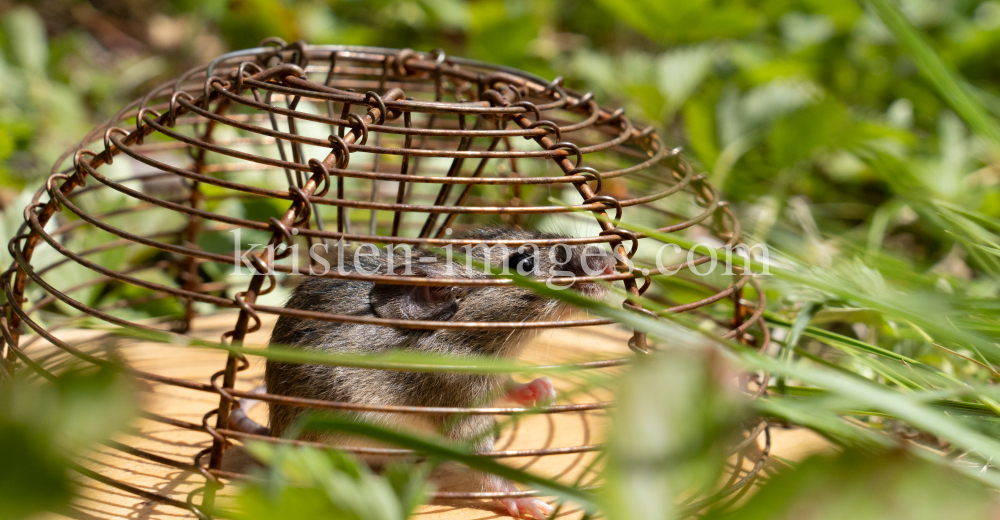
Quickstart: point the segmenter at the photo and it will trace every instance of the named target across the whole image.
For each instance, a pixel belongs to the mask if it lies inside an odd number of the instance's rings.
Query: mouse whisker
[[[508,353],[510,349],[506,348],[509,341],[514,337],[516,333],[525,331],[517,329],[512,329],[503,342],[495,354],[495,358],[498,358]],[[520,346],[520,345],[527,333],[523,333],[521,334],[517,334],[518,337],[516,346]],[[533,310],[519,323],[523,323],[529,320],[530,317],[538,312]]]

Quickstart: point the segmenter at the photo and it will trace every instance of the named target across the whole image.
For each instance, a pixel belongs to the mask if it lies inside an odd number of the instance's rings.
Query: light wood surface
[[[519,449],[572,446],[601,443],[606,413],[601,411],[525,416],[507,427],[497,444],[496,449]],[[107,477],[183,502],[189,493],[205,484],[202,476],[137,457],[103,445],[79,461],[82,465]],[[626,356],[628,332],[612,326],[545,331],[526,342],[521,358],[527,362],[563,362]],[[133,368],[205,384],[226,363],[224,352],[119,339],[114,346]],[[73,517],[88,519],[166,519],[195,517],[189,511],[143,498],[79,475],[81,491],[74,504]],[[190,465],[196,453],[211,444],[209,435],[140,418],[112,440],[166,458]],[[200,425],[203,415],[218,405],[218,395],[145,381],[139,383],[137,392],[144,410]],[[592,453],[499,459],[504,463],[569,482],[594,483],[595,473],[582,474],[593,457]],[[508,518],[492,500],[438,500],[419,509],[418,518],[441,520]],[[815,451],[831,449],[823,439],[804,430],[772,428],[772,453],[787,460],[799,460]],[[216,341],[236,321],[233,312],[196,319],[193,335]],[[565,392],[579,386],[577,382],[553,380],[563,403],[579,403],[610,399],[609,391],[599,388],[582,393]],[[86,331],[62,331],[57,335],[82,348],[95,350],[109,348],[109,342],[94,340],[97,333]],[[249,391],[261,383],[264,364],[260,358],[252,359],[250,369],[239,374],[237,388]],[[459,471],[442,471],[436,480],[441,491],[474,491],[461,486],[469,480]],[[26,348],[33,356],[51,354],[50,364],[66,356],[45,342],[35,341]],[[238,447],[228,451],[224,469],[246,470],[246,458]],[[247,339],[247,346],[263,346],[269,336],[273,320]],[[265,424],[266,406],[257,406],[250,416]],[[581,513],[569,505],[559,517],[578,518]],[[220,506],[236,489],[232,484],[221,491]],[[772,459],[767,469],[780,469],[783,463]]]

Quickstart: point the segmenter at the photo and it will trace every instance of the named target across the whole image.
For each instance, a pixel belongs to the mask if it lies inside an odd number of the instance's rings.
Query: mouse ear
[[[381,283],[376,283],[372,288],[369,295],[370,302],[373,312],[380,317],[395,319],[426,320],[447,320],[458,311],[456,288],[448,286],[428,285],[397,285]],[[427,276],[426,272],[414,272],[415,275]]]

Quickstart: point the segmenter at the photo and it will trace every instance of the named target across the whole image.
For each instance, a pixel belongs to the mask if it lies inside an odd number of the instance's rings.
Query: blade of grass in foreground
[[[111,334],[169,345],[179,345],[206,348],[260,357],[275,361],[405,371],[466,373],[485,374],[504,373],[508,374],[521,373],[557,374],[591,369],[587,362],[545,365],[528,365],[511,360],[480,357],[449,356],[424,353],[394,351],[382,354],[362,355],[331,352],[319,352],[286,347],[251,348],[235,346],[193,338],[170,332],[135,328],[115,327],[108,330]],[[607,359],[610,365],[621,364],[620,359]],[[603,360],[590,360],[599,363]]]

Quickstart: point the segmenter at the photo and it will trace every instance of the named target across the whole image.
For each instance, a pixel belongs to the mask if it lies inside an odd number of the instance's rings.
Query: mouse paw
[[[506,397],[513,402],[526,406],[552,403],[556,398],[556,393],[551,381],[548,377],[542,377],[525,384],[515,385],[508,390]]]
[[[505,498],[500,500],[511,516],[515,518],[528,518],[529,516],[538,520],[542,520],[547,518],[556,510],[553,506],[541,500],[535,498],[526,497],[522,498]]]

